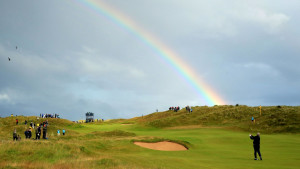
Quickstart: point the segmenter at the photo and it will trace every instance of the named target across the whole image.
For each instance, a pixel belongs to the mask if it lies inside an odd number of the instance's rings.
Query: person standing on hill
[[[63,134],[64,136],[65,134],[65,129],[62,130]]]
[[[60,136],[60,130],[58,128],[57,132],[57,136]]]
[[[260,157],[260,160],[262,160],[261,154],[260,151],[260,133],[257,133],[256,137],[255,135],[254,137],[251,133],[249,136],[251,137],[249,138],[253,140],[254,155],[255,159],[253,160],[258,160],[257,157],[257,152]]]
[[[18,140],[18,136],[16,130],[17,129],[14,129],[13,136],[13,141],[17,141]]]
[[[39,141],[41,134],[41,128],[39,124],[37,124],[36,135],[36,139],[38,139]]]
[[[26,129],[24,133],[25,135],[26,140],[28,137],[28,129]]]
[[[18,119],[16,119],[16,125],[18,125]]]
[[[47,136],[47,125],[45,123],[43,126],[43,139],[47,139],[46,134]]]
[[[255,118],[252,116],[251,120],[253,124],[254,122],[255,124]]]
[[[32,129],[33,128],[29,127],[28,132],[28,138],[31,139],[32,135]]]
[[[35,130],[36,137],[36,141],[38,138],[38,126]]]

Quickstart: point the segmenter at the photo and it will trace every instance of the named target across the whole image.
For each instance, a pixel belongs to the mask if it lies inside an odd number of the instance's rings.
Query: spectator
[[[17,141],[18,140],[18,136],[16,130],[17,129],[14,129],[13,136],[13,141]]]
[[[30,139],[32,136],[32,129],[33,128],[29,127],[28,132],[28,138]]]
[[[38,139],[39,140],[40,139],[41,131],[41,126],[40,128],[39,124],[37,124],[36,133],[36,141]]]
[[[26,129],[24,133],[25,135],[26,140],[28,137],[28,129]]]
[[[47,125],[45,123],[43,126],[43,139],[47,139],[46,134],[47,136]]]

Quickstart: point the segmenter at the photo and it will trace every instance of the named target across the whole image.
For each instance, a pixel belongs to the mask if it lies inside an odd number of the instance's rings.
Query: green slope
[[[1,127],[0,133],[0,137],[4,139],[11,139],[14,129],[16,129],[17,133],[23,138],[25,137],[24,133],[26,129],[30,128],[30,122],[32,122],[36,124],[41,123],[47,120],[49,125],[47,130],[48,134],[52,136],[56,134],[58,129],[60,130],[64,129],[68,130],[69,135],[72,135],[76,133],[75,128],[82,127],[81,125],[72,122],[68,120],[64,119],[46,118],[48,119],[39,118],[35,116],[19,116],[15,117],[12,117],[0,118],[0,129]],[[16,125],[16,119],[20,120],[18,125]],[[25,125],[25,120],[27,120],[27,125]],[[33,133],[34,135],[35,131],[33,128]]]
[[[134,121],[144,125],[149,126],[161,128],[167,127],[182,126],[194,125],[211,126],[215,126],[226,127],[234,129],[239,129],[245,131],[259,131],[269,133],[292,132],[290,133],[300,132],[300,106],[262,106],[262,112],[261,116],[259,107],[237,106],[227,105],[222,106],[215,106],[211,107],[203,106],[192,107],[193,111],[192,113],[187,113],[186,109],[183,109],[177,112],[171,111],[159,112],[140,117],[127,120],[128,123]],[[252,123],[251,119],[252,115],[255,119],[255,123]]]

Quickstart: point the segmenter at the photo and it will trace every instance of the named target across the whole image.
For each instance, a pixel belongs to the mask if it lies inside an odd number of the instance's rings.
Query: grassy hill
[[[47,120],[48,120],[49,125],[48,126],[48,131],[47,129],[48,134],[54,136],[57,132],[57,130],[68,129],[69,134],[73,134],[77,132],[71,129],[78,127],[82,127],[78,124],[77,124],[65,119],[45,118],[38,118],[35,116],[20,116],[14,117],[16,116],[12,117],[0,118],[0,129],[1,127],[0,133],[0,137],[4,139],[6,139],[6,138],[10,140],[14,129],[16,129],[17,133],[22,137],[20,138],[24,138],[24,131],[30,127],[30,122],[32,122],[36,124],[39,124]],[[20,120],[18,125],[16,125],[16,119]],[[33,128],[32,133],[33,131],[33,136],[35,139],[35,132]],[[27,120],[27,125],[25,125],[25,120]]]
[[[214,107],[200,106],[192,107],[193,111],[192,113],[188,113],[185,109],[175,112],[171,110],[163,112],[159,112],[140,117],[127,120],[127,122],[136,122],[148,126],[156,127],[161,128],[179,126],[199,125],[204,126],[214,126],[225,127],[235,129],[239,129],[245,131],[258,131],[268,133],[279,133],[283,132],[298,133],[300,132],[300,106],[262,106],[262,114],[260,115],[260,107],[251,107],[240,105],[235,106],[229,105],[225,105],[223,106],[212,106]],[[255,119],[255,123],[252,123],[251,119],[252,115]]]
[[[15,117],[0,118],[0,168],[53,168],[57,169],[86,168],[143,169],[161,168],[168,169],[177,169],[214,168],[218,169],[229,168],[243,168],[247,169],[256,168],[264,169],[299,168],[300,163],[299,148],[300,135],[287,133],[271,134],[262,133],[261,140],[261,149],[264,161],[253,161],[253,155],[252,140],[249,139],[248,132],[224,129],[230,127],[249,130],[249,124],[253,131],[266,124],[269,128],[268,132],[298,132],[299,127],[299,107],[263,107],[263,115],[259,116],[258,107],[236,106],[215,106],[213,107],[193,107],[193,113],[187,114],[185,110],[160,112],[141,117],[130,119],[117,119],[104,122],[99,122],[78,124],[62,119],[38,119],[34,116],[30,117],[19,116]],[[171,152],[146,149],[133,144],[134,140],[154,141],[159,140],[174,140],[187,145],[189,151],[177,151]],[[24,131],[30,126],[24,124],[25,121],[39,123],[49,120],[48,135],[49,139],[45,140],[24,139]],[[22,141],[12,141],[12,133],[15,128],[22,137]],[[60,136],[56,135],[56,129],[66,129],[66,136]],[[250,121],[253,114],[257,121],[254,125]],[[19,118],[19,125],[15,124],[15,118]],[[196,128],[189,127],[196,124]],[[211,126],[218,126],[221,128],[209,127]],[[177,126],[188,126],[182,128]]]

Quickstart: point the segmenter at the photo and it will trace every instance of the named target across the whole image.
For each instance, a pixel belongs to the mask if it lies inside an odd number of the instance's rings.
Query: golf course
[[[187,112],[185,108],[175,112],[171,110],[152,113],[145,116],[128,119],[117,119],[88,123],[77,123],[64,119],[47,118],[43,119],[36,116],[0,117],[0,168],[53,168],[57,169],[76,168],[97,168],[138,169],[223,169],[227,168],[236,169],[295,169],[300,167],[300,106],[263,106],[260,112],[260,107],[252,107],[237,105],[226,105],[224,106],[200,106],[192,107],[194,112]],[[35,140],[35,131],[31,139],[25,139],[24,132],[29,126],[24,124],[25,119],[29,122],[40,123],[48,119],[47,139]],[[142,147],[136,144],[137,142],[152,143],[161,142],[178,144],[186,148],[186,150],[162,151]],[[260,149],[263,160],[254,161],[253,148],[253,141],[249,137],[249,133],[255,135],[260,131]],[[13,141],[13,134],[14,128],[21,137],[21,141]],[[57,129],[66,131],[65,135],[57,135]],[[256,118],[254,122],[250,121],[252,117]],[[20,124],[15,123],[17,117]]]

